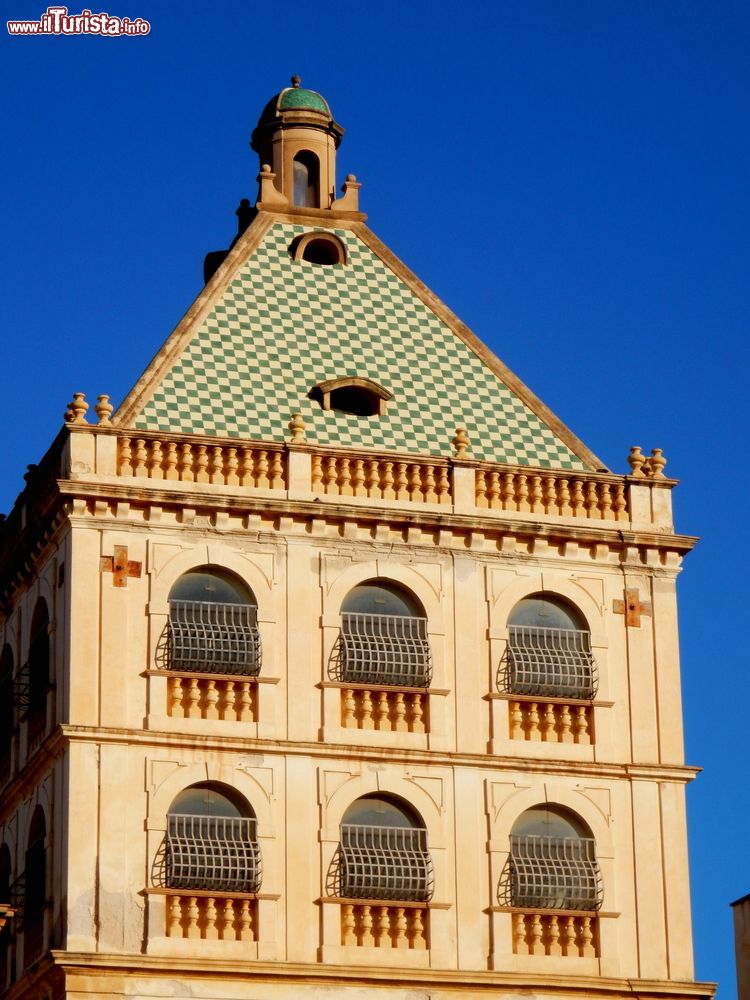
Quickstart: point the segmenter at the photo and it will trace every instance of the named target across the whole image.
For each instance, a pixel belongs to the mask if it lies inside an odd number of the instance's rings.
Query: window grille
[[[261,881],[261,858],[257,835],[257,821],[253,818],[194,815],[169,815],[166,843],[165,872],[165,886],[171,888],[253,893],[258,891]]]
[[[13,679],[13,696],[15,704],[20,714],[25,714],[29,708],[31,692],[30,673],[30,666],[28,661],[20,667]]]
[[[257,676],[261,666],[261,650],[256,606],[251,605],[173,600],[170,604],[168,635],[168,668],[173,670]]]
[[[419,617],[343,612],[339,659],[339,679],[353,683],[415,687],[428,687],[431,679],[431,656],[427,633],[427,619]]]
[[[506,884],[502,887],[505,903],[516,907],[573,910],[598,910],[601,904],[601,879],[597,861],[594,840],[589,838],[559,838],[535,835],[511,835],[511,849]]]
[[[14,912],[14,925],[17,930],[21,930],[23,926],[26,896],[26,880],[25,873],[23,873],[11,883],[8,895],[8,902]]]
[[[506,683],[509,693],[590,700],[596,693],[596,669],[591,649],[590,632],[581,630],[510,625],[507,652],[507,674]]]
[[[423,902],[431,899],[433,888],[432,860],[427,849],[427,830],[417,828],[370,826],[343,824],[341,828],[341,839],[338,863],[338,894],[343,897],[352,898]]]

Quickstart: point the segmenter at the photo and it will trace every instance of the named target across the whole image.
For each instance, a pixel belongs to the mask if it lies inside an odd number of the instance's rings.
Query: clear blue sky
[[[0,67],[3,102],[5,245],[3,308],[6,350],[0,376],[6,412],[0,509],[9,510],[27,462],[37,461],[58,429],[72,391],[107,392],[118,403],[201,287],[202,255],[229,245],[240,197],[255,198],[257,165],[247,140],[264,102],[295,73],[324,93],[347,133],[339,156],[340,175],[353,170],[363,182],[362,201],[372,227],[615,471],[625,471],[629,445],[664,448],[670,473],[682,480],[675,496],[678,529],[703,536],[680,580],[687,760],[706,769],[688,791],[697,977],[721,981],[720,1000],[735,995],[730,900],[750,891],[748,747],[747,558],[748,462],[747,445],[750,9],[744,0],[589,0],[517,0],[446,4],[434,2],[168,2],[107,0],[106,11],[152,21],[148,38],[4,38]],[[3,17],[38,18],[42,4],[7,0]]]

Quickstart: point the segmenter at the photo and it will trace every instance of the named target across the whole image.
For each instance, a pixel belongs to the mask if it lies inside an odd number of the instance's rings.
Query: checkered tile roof
[[[291,259],[288,247],[295,237],[311,228],[277,222],[238,272],[134,420],[136,429],[279,441],[289,438],[288,421],[296,411],[304,416],[308,443],[450,456],[456,427],[468,429],[471,458],[514,464],[582,470],[586,466],[521,399],[350,230],[332,230],[347,246],[348,264],[328,267]],[[345,376],[366,376],[393,392],[384,416],[359,417],[323,408],[307,394],[318,382]]]

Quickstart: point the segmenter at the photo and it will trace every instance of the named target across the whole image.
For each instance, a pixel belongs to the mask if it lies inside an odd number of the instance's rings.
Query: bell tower
[[[267,103],[252,134],[250,145],[260,156],[262,182],[260,201],[269,202],[268,173],[273,173],[273,201],[278,205],[283,199],[290,206],[315,209],[330,209],[335,199],[336,177],[336,152],[344,131],[333,119],[328,104],[320,94],[301,87],[300,76],[292,76],[290,87],[284,89]]]

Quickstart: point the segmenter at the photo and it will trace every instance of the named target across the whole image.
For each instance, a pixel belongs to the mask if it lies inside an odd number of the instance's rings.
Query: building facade
[[[366,227],[352,174],[336,198],[336,153],[343,134],[324,99],[295,80],[264,109],[251,143],[260,160],[258,204],[239,206],[240,232],[228,252],[209,255],[206,286],[116,412],[105,395],[92,408],[75,393],[61,430],[1,528],[0,569],[3,591],[0,667],[0,901],[13,909],[0,938],[0,987],[8,998],[372,998],[712,996],[693,976],[684,797],[694,771],[683,760],[675,580],[696,539],[675,533],[663,454],[631,449],[626,476],[610,472]]]

